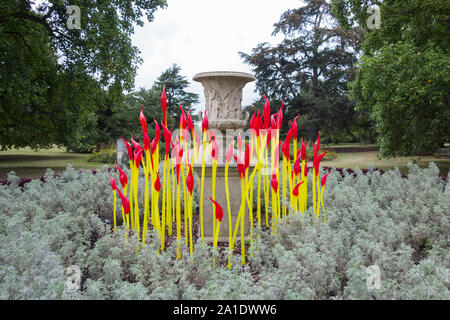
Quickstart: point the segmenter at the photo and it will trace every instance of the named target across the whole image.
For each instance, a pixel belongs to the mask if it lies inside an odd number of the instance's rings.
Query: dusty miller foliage
[[[384,174],[371,170],[365,175],[356,168],[357,176],[333,172],[328,178],[324,199],[328,221],[313,217],[311,208],[305,215],[294,215],[282,220],[275,238],[267,231],[257,231],[247,266],[241,267],[239,255],[233,256],[233,269],[212,265],[213,255],[219,261],[221,253],[216,252],[209,246],[203,247],[200,242],[196,243],[193,256],[184,248],[180,260],[176,259],[175,245],[170,245],[164,253],[156,254],[159,243],[156,233],[146,246],[137,250],[139,240],[131,234],[125,242],[125,231],[121,228],[114,234],[106,231],[104,219],[112,219],[112,193],[109,183],[109,173],[105,167],[96,173],[75,171],[71,166],[58,178],[49,170],[45,177],[46,183],[35,179],[20,189],[17,176],[11,174],[7,177],[11,184],[0,186],[0,299],[450,299],[449,278],[450,186],[438,176],[438,169],[433,163],[426,170],[410,164],[408,179],[403,178],[398,170],[388,171]],[[65,269],[72,265],[78,265],[82,273],[81,290],[69,290],[65,284]],[[377,265],[381,272],[381,289],[370,289],[367,285],[367,266]],[[118,206],[118,221],[121,215]]]

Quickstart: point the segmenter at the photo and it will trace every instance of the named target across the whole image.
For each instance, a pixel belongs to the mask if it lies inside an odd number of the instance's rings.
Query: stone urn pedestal
[[[248,112],[242,118],[242,91],[246,83],[256,80],[254,76],[247,73],[228,71],[214,71],[196,74],[192,79],[201,83],[204,88],[205,102],[209,125],[209,130],[214,130],[219,147],[217,163],[215,190],[215,199],[221,206],[224,213],[220,228],[219,242],[228,242],[230,226],[226,196],[224,171],[225,165],[225,155],[230,143],[234,138],[233,132],[244,129],[249,119]],[[213,236],[213,205],[209,198],[212,194],[212,164],[210,154],[205,164],[205,169],[203,201],[203,221],[205,241],[212,242]],[[228,170],[228,180],[232,230],[233,234],[241,203],[241,184],[236,163],[233,161]],[[249,236],[249,219],[247,202],[245,206],[244,229],[247,240]],[[193,168],[201,180],[202,172],[201,158],[196,161]],[[236,242],[240,241],[240,226],[236,238]],[[254,166],[250,165],[249,171],[252,172]],[[200,180],[197,188],[201,188]]]
[[[215,199],[221,206],[223,210],[223,218],[221,222],[218,242],[229,242],[229,220],[227,201],[226,197],[225,178],[224,172],[225,168],[225,164],[218,164],[216,172],[215,195]],[[212,243],[213,237],[213,204],[209,198],[212,194],[212,166],[207,164],[205,167],[204,194],[203,195],[203,213],[204,235],[205,241]],[[241,204],[241,184],[238,170],[236,165],[230,165],[228,169],[228,179],[231,220],[232,227],[231,231],[233,236]],[[245,239],[249,241],[249,215],[247,202],[245,204],[244,231]],[[200,188],[201,174],[202,168],[201,164],[196,164],[192,166],[194,171],[199,177],[199,190]],[[236,243],[240,241],[240,225],[237,232]],[[249,166],[249,172],[253,170],[254,166]],[[200,198],[200,189],[199,191],[199,195]],[[200,228],[199,235],[200,237]]]

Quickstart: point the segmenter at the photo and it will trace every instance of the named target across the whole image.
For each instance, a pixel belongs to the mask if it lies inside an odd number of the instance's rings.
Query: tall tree
[[[152,88],[152,90],[160,93],[164,85],[167,98],[167,111],[173,118],[178,125],[180,117],[179,103],[186,113],[194,103],[198,103],[199,94],[191,93],[186,90],[190,84],[186,77],[181,74],[181,67],[176,64],[174,64],[162,73],[155,82]]]
[[[73,149],[79,151],[90,151],[95,148],[98,149],[105,145],[112,143],[124,135],[127,139],[132,135],[142,142],[142,130],[138,121],[140,111],[144,106],[144,114],[148,123],[149,136],[154,136],[154,119],[160,124],[163,119],[161,105],[161,95],[162,87],[159,80],[163,78],[166,82],[167,99],[171,101],[173,110],[167,115],[168,127],[172,129],[178,127],[178,120],[175,119],[175,114],[179,117],[180,112],[177,102],[181,101],[185,106],[198,101],[197,95],[186,90],[182,89],[171,90],[171,88],[185,88],[189,86],[189,82],[179,73],[181,68],[176,66],[177,73],[173,73],[173,77],[166,76],[173,67],[164,71],[154,83],[150,89],[141,88],[124,96],[119,91],[112,87],[99,91],[95,98],[94,103],[99,106],[96,111],[90,114],[85,124],[77,131],[72,135],[72,141]]]
[[[343,30],[331,14],[329,4],[324,0],[307,0],[301,7],[284,12],[279,20],[274,26],[274,30],[272,35],[283,34],[285,38],[280,44],[273,46],[267,43],[258,44],[253,50],[251,54],[239,53],[245,62],[252,65],[257,80],[256,85],[258,91],[277,100],[284,100],[286,108],[283,110],[290,120],[297,113],[308,113],[310,126],[310,138],[320,129],[326,130],[331,127],[338,128],[348,119],[348,115],[354,116],[353,112],[354,104],[348,99],[341,98],[347,94],[347,82],[354,77],[353,67],[361,40],[361,33],[359,29]],[[339,110],[330,107],[332,103],[338,96],[344,103]],[[333,112],[333,118],[323,118],[328,112]],[[321,125],[326,121],[330,122],[326,125]],[[342,107],[347,110],[342,112]]]
[[[358,24],[365,30],[365,39],[362,46],[363,50],[351,91],[357,102],[357,108],[369,112],[376,125],[381,155],[387,157],[420,153],[432,153],[438,147],[450,141],[449,72],[450,59],[448,30],[450,7],[447,0],[416,0],[402,1],[386,0],[382,1],[368,0],[332,0],[333,10],[343,27],[351,27]],[[379,28],[369,28],[367,22],[371,15],[378,14],[367,9],[373,5],[378,5],[380,24]]]
[[[76,131],[88,120],[97,107],[94,103],[101,90],[112,89],[120,93],[133,87],[136,69],[140,61],[138,49],[131,44],[130,36],[134,31],[134,24],[143,25],[142,16],[146,15],[148,21],[152,21],[155,10],[166,6],[165,0],[136,0],[108,2],[83,0],[72,1],[71,5],[77,5],[80,9],[81,29],[69,29],[66,23],[69,17],[67,2],[58,0],[41,1],[37,4],[31,0],[16,1],[12,0],[5,0],[0,3],[0,92],[0,125],[3,129],[0,135],[0,144],[2,148],[30,146],[36,148],[49,146],[53,144],[71,144]]]

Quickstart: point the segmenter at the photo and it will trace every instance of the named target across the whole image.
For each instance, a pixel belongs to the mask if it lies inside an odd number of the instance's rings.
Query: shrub
[[[95,162],[109,164],[114,164],[114,160],[115,162],[117,157],[115,150],[108,149],[106,150],[100,150],[99,152],[95,152],[95,151],[90,155],[89,156],[87,161],[90,162]]]
[[[126,243],[122,227],[112,234],[104,221],[112,216],[112,192],[108,184],[110,170],[105,167],[98,171],[76,171],[70,167],[58,177],[49,170],[43,180],[37,179],[20,186],[20,178],[10,173],[8,182],[0,186],[0,299],[296,299],[449,299],[449,278],[450,188],[447,182],[439,177],[437,167],[432,163],[426,170],[410,164],[408,177],[402,176],[399,170],[379,171],[370,168],[364,173],[357,168],[351,172],[334,169],[328,177],[324,198],[328,221],[318,220],[313,216],[311,208],[304,216],[294,214],[281,220],[276,239],[266,230],[257,230],[247,265],[241,267],[239,254],[233,255],[233,269],[219,264],[213,267],[212,256],[216,255],[216,261],[225,261],[226,251],[213,252],[210,246],[203,247],[199,241],[191,258],[183,245],[182,259],[176,261],[174,244],[168,246],[165,252],[155,255],[160,240],[154,233],[144,248],[136,250],[139,240],[130,234]],[[82,273],[82,290],[73,292],[65,287],[65,269],[73,264],[79,266]],[[377,264],[381,273],[381,288],[370,290],[367,285],[367,267]]]
[[[332,151],[326,150],[327,153],[325,155],[322,159],[323,160],[332,160],[337,159],[338,155],[335,151]],[[308,162],[312,163],[313,159],[313,148],[308,147],[307,150],[307,158]],[[291,149],[290,154],[291,159],[294,159],[294,155],[292,150]],[[319,154],[321,154],[325,152],[323,149],[320,149],[318,153]],[[284,153],[280,152],[280,160],[284,159],[283,158],[283,154]],[[297,152],[299,150],[298,148]]]

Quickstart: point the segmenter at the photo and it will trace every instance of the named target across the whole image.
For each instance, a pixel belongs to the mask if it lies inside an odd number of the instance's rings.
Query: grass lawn
[[[92,169],[100,167],[104,164],[101,163],[87,162],[88,154],[66,152],[65,148],[56,148],[41,150],[36,152],[28,148],[23,148],[5,151],[0,151],[0,178],[5,178],[10,171],[15,171],[18,176],[23,177],[40,177],[44,175],[47,168],[50,168],[56,172],[63,172],[69,163],[76,169]]]
[[[442,157],[438,158],[431,156],[416,156],[400,157],[378,160],[376,151],[367,151],[369,152],[339,153],[336,160],[322,161],[320,165],[332,167],[332,166],[344,168],[350,168],[352,169],[357,166],[362,169],[368,167],[368,163],[372,163],[374,167],[386,170],[395,168],[397,166],[403,172],[407,174],[408,172],[407,163],[410,162],[416,163],[419,167],[427,167],[430,162],[435,162],[438,167],[439,167],[441,175],[447,175],[450,170],[450,158]]]
[[[88,154],[76,153],[68,153],[65,149],[55,148],[45,150],[41,150],[37,152],[26,148],[21,149],[5,151],[0,151],[0,178],[5,178],[8,172],[15,171],[18,176],[23,177],[40,177],[45,174],[46,168],[51,168],[56,172],[63,172],[69,163],[76,169],[94,169],[102,166],[102,163],[87,162]],[[338,158],[330,161],[321,161],[323,166],[331,166],[353,169],[356,165],[362,169],[368,167],[368,163],[372,163],[376,167],[382,169],[392,169],[397,166],[403,173],[408,173],[407,162],[414,162],[422,167],[427,167],[429,162],[433,161],[440,169],[440,175],[447,175],[450,170],[450,158],[442,157],[438,158],[431,156],[421,156],[399,157],[388,159],[377,159],[377,151],[365,151],[367,152],[338,153]]]

